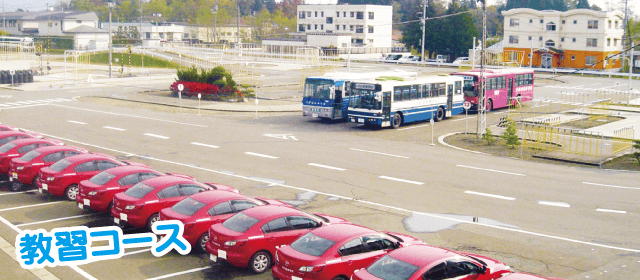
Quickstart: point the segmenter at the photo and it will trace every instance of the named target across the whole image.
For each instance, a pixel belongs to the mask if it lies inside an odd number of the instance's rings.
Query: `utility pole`
[[[485,132],[486,128],[486,108],[485,101],[486,97],[485,86],[486,85],[485,78],[485,73],[486,67],[485,63],[486,33],[486,0],[479,0],[482,1],[482,10],[483,12],[482,17],[483,29],[482,33],[481,52],[481,63],[480,88],[478,102],[477,136],[481,138]]]
[[[142,32],[142,6],[143,0],[139,0],[140,16],[139,30],[138,30],[141,42],[140,41],[142,47],[142,39],[143,41]]]
[[[214,14],[214,23],[213,38],[213,42],[216,43],[217,41],[217,20],[218,4],[216,0],[215,5],[212,9],[212,11]]]
[[[240,31],[239,26],[240,12],[239,5],[237,5],[237,27],[236,25],[237,29],[237,42],[239,48],[240,46]]]
[[[631,41],[629,26],[628,11],[628,0],[625,0],[624,19],[624,20],[626,27],[627,28],[623,27],[624,30],[622,42],[623,50],[625,47],[628,40],[628,45],[629,49],[632,46]],[[626,58],[626,52],[624,55]],[[631,67],[631,65],[628,66]]]
[[[426,9],[427,1],[429,0],[423,0],[423,16],[421,20],[422,28],[422,41],[421,52],[422,64],[424,65],[426,61],[424,54],[425,39],[426,25]]]
[[[111,28],[112,14],[112,10],[115,5],[115,3],[114,2],[110,2],[108,3],[109,9],[109,29],[108,27],[109,33],[109,78],[112,78],[112,33]]]

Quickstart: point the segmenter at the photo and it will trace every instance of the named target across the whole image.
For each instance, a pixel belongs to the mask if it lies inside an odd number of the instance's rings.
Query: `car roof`
[[[96,159],[107,159],[116,161],[118,161],[99,154],[87,153],[88,154],[83,154],[75,155],[68,157],[64,158],[67,160],[72,162],[76,162],[89,160]]]
[[[202,203],[207,204],[214,202],[229,200],[237,198],[243,199],[247,199],[254,200],[249,198],[244,195],[228,191],[224,191],[220,191],[210,192],[203,192],[195,194],[189,197]]]
[[[123,166],[119,166],[108,169],[108,172],[112,174],[117,176],[123,174],[129,173],[133,173],[147,171],[156,171],[152,169],[147,167],[135,165],[125,165]]]
[[[55,145],[53,142],[48,139],[36,138],[24,138],[22,139],[18,139],[11,142],[9,143],[13,143],[17,146],[19,146],[26,145],[36,143],[49,143],[53,145]]]
[[[34,137],[24,132],[18,131],[13,131],[9,130],[11,131],[0,131],[0,139],[3,138],[10,136],[17,135],[26,135],[30,137]]]
[[[321,227],[314,230],[313,233],[317,235],[337,242],[359,236],[369,234],[378,234],[379,232],[369,228],[363,226],[352,224],[333,224],[327,226]]]
[[[72,150],[80,152],[84,152],[77,147],[73,146],[44,146],[46,147],[41,147],[34,150],[44,154],[47,153],[59,151],[65,151]]]
[[[281,205],[263,205],[265,206],[254,207],[244,210],[243,212],[248,215],[255,218],[260,220],[271,217],[278,216],[284,216],[288,214],[299,214],[304,213],[297,209]]]
[[[195,183],[199,185],[201,185],[201,184],[195,181],[188,179],[175,176],[167,175],[165,176],[160,176],[141,181],[145,184],[152,187],[161,187],[167,185],[181,183]]]
[[[395,250],[389,254],[389,256],[408,263],[422,267],[427,266],[434,263],[438,263],[443,260],[455,257],[460,256],[460,255],[452,251],[442,248],[427,245],[423,244],[419,244],[402,248]]]

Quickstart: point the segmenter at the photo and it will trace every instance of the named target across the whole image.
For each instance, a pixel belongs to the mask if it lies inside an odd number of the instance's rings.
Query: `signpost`
[[[432,118],[430,119],[431,129],[432,127],[431,131],[432,129],[431,133],[432,131],[431,135],[432,134],[431,140],[432,140],[430,145],[433,146],[435,145],[434,140],[434,116],[432,113]]]
[[[471,103],[469,101],[465,101],[463,104],[463,108],[465,111],[465,135],[467,132],[467,121],[468,111],[471,107]]]
[[[15,70],[10,70],[10,74],[12,78],[12,87],[14,87],[14,80]]]
[[[255,101],[255,118],[253,119],[258,119],[258,101],[259,103],[258,99],[257,94],[256,92]]]
[[[198,93],[198,101],[199,99],[198,108],[198,115],[202,115],[200,113],[200,106],[201,102],[200,104],[201,98],[201,93]]]
[[[91,98],[92,96],[92,91],[90,87],[93,80],[92,81],[92,77],[90,74],[87,80],[89,88],[90,94]]]
[[[178,84],[179,96],[179,102],[180,110],[182,113],[181,97],[181,93],[184,89],[184,85],[182,84]]]

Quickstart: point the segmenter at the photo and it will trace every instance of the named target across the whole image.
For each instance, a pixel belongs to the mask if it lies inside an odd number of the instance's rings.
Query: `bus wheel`
[[[437,110],[436,121],[440,121],[444,119],[445,117],[445,112],[443,108],[441,107],[440,106]]]
[[[402,117],[400,113],[395,113],[392,122],[392,128],[394,129],[399,128],[402,123]]]
[[[486,104],[486,108],[485,110],[486,112],[490,112],[493,108],[492,100],[490,99],[488,99]]]

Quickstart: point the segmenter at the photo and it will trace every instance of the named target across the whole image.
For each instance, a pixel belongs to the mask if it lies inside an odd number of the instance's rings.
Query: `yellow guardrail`
[[[627,126],[614,130],[614,137],[612,140],[612,156],[625,150],[629,149],[633,146],[633,142],[635,131],[633,126]]]
[[[546,125],[532,124],[525,124],[524,129],[523,146],[548,151],[560,151],[566,153],[570,153],[591,156],[598,156],[602,154],[603,134],[596,132],[587,132],[574,129],[559,128]]]

